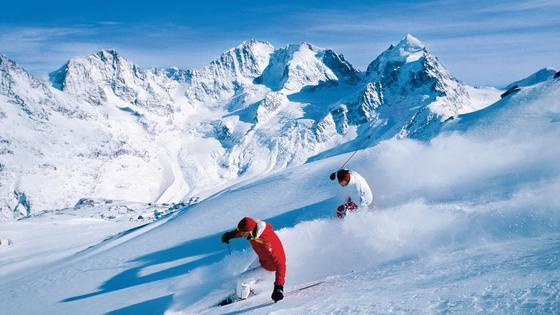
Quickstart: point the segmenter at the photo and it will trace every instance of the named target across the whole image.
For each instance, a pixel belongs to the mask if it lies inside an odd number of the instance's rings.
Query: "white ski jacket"
[[[355,171],[350,171],[350,179],[349,183],[345,187],[339,186],[340,190],[338,196],[340,204],[345,204],[348,200],[348,198],[361,209],[362,208],[367,208],[373,201],[373,195],[371,189],[365,179]]]

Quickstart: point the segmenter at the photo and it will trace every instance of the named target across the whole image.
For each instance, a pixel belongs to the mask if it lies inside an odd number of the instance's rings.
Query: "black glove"
[[[282,300],[284,296],[283,293],[283,286],[275,284],[274,286],[274,290],[271,297],[274,301],[275,303],[278,301]]]
[[[234,238],[235,236],[235,231],[230,231],[223,234],[221,239],[223,243],[225,243],[229,244],[230,239]]]

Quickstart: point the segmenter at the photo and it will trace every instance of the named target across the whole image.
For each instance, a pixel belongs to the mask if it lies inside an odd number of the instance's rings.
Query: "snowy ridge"
[[[320,82],[335,81],[340,81],[331,68],[324,62],[328,62],[340,74],[345,75],[350,78],[356,73],[355,69],[331,51],[327,51],[307,43],[302,43],[297,45],[288,45],[286,48],[277,50],[272,57],[271,62],[257,82],[262,83],[275,91],[284,91],[288,94],[299,91],[306,86],[317,86]],[[323,57],[326,53],[329,57]]]
[[[560,98],[560,80],[556,79],[549,79],[531,86],[523,87],[520,91],[497,102],[491,106],[479,111],[459,116],[457,120],[451,121],[444,125],[443,131],[461,130],[459,131],[470,130],[484,134],[496,134],[497,132],[508,133],[513,126],[525,128],[537,128],[529,125],[539,126],[543,119],[554,123],[560,121],[560,116],[556,115],[560,110],[559,104],[556,100]]]
[[[558,71],[550,68],[543,68],[524,79],[511,83],[503,89],[508,90],[516,85],[520,87],[530,86],[551,79],[556,73]]]
[[[185,94],[191,101],[208,102],[225,102],[233,97],[241,98],[245,95],[244,88],[251,85],[253,80],[262,74],[269,62],[270,56],[274,49],[269,43],[255,40],[251,40],[242,43],[235,48],[223,53],[221,57],[202,69],[190,71],[188,76],[181,80],[188,83]]]
[[[8,102],[18,106],[24,113],[37,120],[48,120],[51,112],[55,111],[68,117],[73,118],[88,118],[89,113],[85,111],[83,104],[78,105],[70,106],[61,101],[59,96],[54,93],[41,81],[35,78],[14,62],[3,55],[0,55],[0,95],[4,96]]]
[[[93,105],[100,105],[108,101],[108,93],[112,93],[119,98],[138,107],[158,112],[160,115],[169,114],[176,105],[170,93],[175,87],[175,81],[166,80],[166,75],[161,71],[150,71],[144,70],[129,62],[114,50],[104,50],[90,56],[74,58],[58,70],[50,74],[50,78],[54,86]]]

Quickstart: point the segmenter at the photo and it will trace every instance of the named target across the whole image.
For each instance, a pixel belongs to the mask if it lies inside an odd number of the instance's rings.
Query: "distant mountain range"
[[[383,139],[406,138],[429,139],[438,133],[445,121],[482,109],[498,101],[503,90],[489,87],[474,87],[457,80],[419,40],[407,34],[397,45],[392,45],[371,62],[365,71],[360,71],[334,51],[303,43],[276,49],[269,43],[255,40],[246,41],[224,53],[217,59],[201,69],[143,69],[113,50],[104,50],[88,56],[74,58],[49,75],[50,82],[39,80],[5,56],[0,55],[0,208],[4,220],[24,216],[40,210],[71,207],[81,198],[100,198],[159,203],[177,202],[195,196],[207,196],[218,189],[249,177],[375,144]],[[554,70],[548,70],[545,77],[554,76]]]

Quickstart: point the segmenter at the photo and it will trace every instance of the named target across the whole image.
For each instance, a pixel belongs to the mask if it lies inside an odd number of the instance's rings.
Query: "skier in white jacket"
[[[373,201],[373,195],[371,189],[365,179],[355,171],[341,169],[336,172],[331,174],[331,180],[337,179],[341,189],[338,196],[339,198],[340,204],[337,208],[337,218],[344,218],[348,212],[352,212],[368,208]]]

